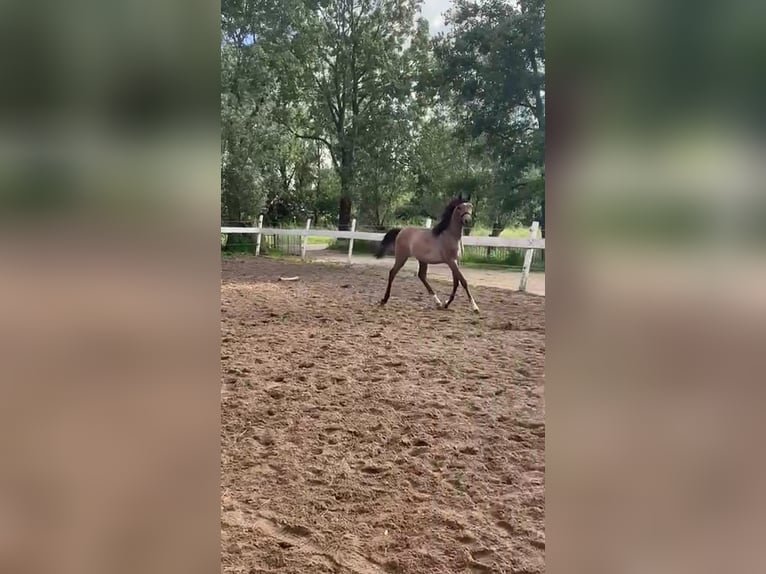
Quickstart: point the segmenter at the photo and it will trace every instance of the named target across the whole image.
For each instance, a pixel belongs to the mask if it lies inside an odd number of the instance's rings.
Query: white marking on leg
[[[479,312],[479,308],[476,303],[472,296],[470,300],[471,304],[472,310],[477,313]]]
[[[437,307],[441,307],[442,305],[442,303],[437,294],[435,294],[434,292],[433,297],[437,305]]]

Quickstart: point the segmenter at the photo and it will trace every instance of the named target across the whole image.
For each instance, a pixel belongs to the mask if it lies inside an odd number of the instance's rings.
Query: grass
[[[485,247],[467,247],[465,252],[461,258],[461,264],[472,267],[483,268],[496,268],[498,267],[516,269],[520,270],[523,266],[524,258],[525,254],[524,250],[514,249],[498,248],[492,251],[488,257]],[[544,257],[540,252],[536,252],[532,261],[531,267],[531,271],[536,272],[544,272],[545,268],[545,262]]]
[[[523,253],[517,250],[505,249],[497,249],[488,256],[486,254],[486,248],[481,247],[479,248],[467,248],[461,258],[461,262],[467,264],[474,264],[501,265],[506,267],[521,268],[523,264],[524,257]]]
[[[487,247],[466,246],[460,263],[470,267],[485,268],[494,268],[499,267],[517,269],[522,269],[526,250],[507,248],[496,248],[488,251]],[[525,227],[505,228],[499,237],[506,238],[529,238],[529,229]],[[532,260],[531,271],[545,271],[544,257],[538,251]],[[490,236],[491,228],[478,225],[472,228],[471,235],[479,237]]]
[[[506,228],[501,232],[500,237],[505,238],[525,238],[529,236],[529,229],[524,227],[517,227],[515,228]],[[472,236],[489,236],[491,232],[490,228],[479,225],[477,225],[472,228],[471,233]]]
[[[360,240],[355,240],[353,251],[356,254],[373,254],[378,250],[379,243],[374,241]],[[328,250],[347,253],[348,249],[349,240],[345,239],[332,239],[330,243],[328,243]]]
[[[307,243],[314,245],[328,245],[333,244],[334,238],[326,237],[317,237],[309,236]]]

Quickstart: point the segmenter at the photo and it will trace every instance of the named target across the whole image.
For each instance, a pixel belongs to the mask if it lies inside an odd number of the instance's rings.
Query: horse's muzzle
[[[464,214],[462,217],[462,223],[465,225],[469,224],[471,221],[471,215],[469,214]]]

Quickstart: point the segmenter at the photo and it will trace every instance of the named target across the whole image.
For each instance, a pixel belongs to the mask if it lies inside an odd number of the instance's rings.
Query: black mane
[[[432,230],[432,233],[436,236],[440,235],[443,232],[449,227],[451,219],[455,209],[466,201],[461,197],[452,199],[447,205],[440,220]]]

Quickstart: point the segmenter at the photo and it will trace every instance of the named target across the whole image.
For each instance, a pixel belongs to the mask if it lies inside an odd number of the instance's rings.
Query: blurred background
[[[219,391],[219,251],[216,245],[219,172],[219,6],[205,2],[79,1],[65,3],[11,0],[0,4],[0,324],[0,570],[4,572],[208,572],[217,568],[219,544],[218,411]]]
[[[759,406],[762,398],[765,289],[764,234],[766,227],[764,102],[765,5],[760,2],[549,1],[547,5],[548,102],[547,163],[547,422],[547,566],[553,571],[747,572],[763,570],[764,552],[754,541],[762,535],[764,465],[759,446],[763,425]]]

